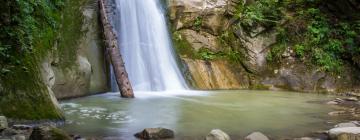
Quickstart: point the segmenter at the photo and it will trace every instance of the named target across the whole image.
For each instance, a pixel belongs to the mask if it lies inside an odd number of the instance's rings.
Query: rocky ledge
[[[0,140],[76,140],[81,138],[76,136],[71,136],[62,130],[55,127],[56,126],[52,124],[34,125],[27,125],[19,124],[9,125],[7,118],[3,116],[0,116]]]

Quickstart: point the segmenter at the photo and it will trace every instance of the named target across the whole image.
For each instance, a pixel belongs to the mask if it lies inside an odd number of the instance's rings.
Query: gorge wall
[[[42,63],[43,73],[47,84],[54,91],[55,95],[58,99],[69,98],[107,92],[109,90],[108,81],[108,65],[106,62],[100,27],[98,20],[98,8],[96,0],[82,0],[78,1],[68,1],[68,7],[64,9],[62,24],[62,29],[60,29],[60,34],[56,45],[49,55],[49,57]]]
[[[306,63],[297,58],[295,50],[291,45],[286,46],[279,55],[280,57],[279,61],[270,61],[268,57],[274,47],[279,41],[279,33],[275,28],[271,28],[264,26],[255,26],[248,28],[241,25],[238,11],[240,7],[245,7],[256,2],[251,0],[239,1],[241,0],[169,0],[167,4],[169,12],[169,18],[171,26],[175,48],[185,66],[185,74],[195,89],[260,89],[283,90],[289,90],[305,92],[319,92],[334,93],[354,91],[359,93],[360,85],[359,68],[351,64],[344,64],[344,68],[341,73],[336,74],[323,70],[318,66]],[[288,22],[285,18],[279,19],[282,26],[286,26]]]

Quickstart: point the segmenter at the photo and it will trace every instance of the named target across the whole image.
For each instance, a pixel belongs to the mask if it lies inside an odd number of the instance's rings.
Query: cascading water
[[[182,90],[187,88],[186,83],[177,65],[173,51],[165,17],[165,13],[159,0],[115,0],[116,6],[116,14],[113,18],[113,23],[117,32],[119,42],[121,51],[130,80],[135,91],[159,91]]]

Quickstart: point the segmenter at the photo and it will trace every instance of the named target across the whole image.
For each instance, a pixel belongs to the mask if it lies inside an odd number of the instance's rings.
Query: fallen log
[[[110,61],[113,67],[113,69],[115,76],[116,81],[120,91],[122,97],[127,98],[134,98],[134,95],[133,90],[126,71],[124,62],[120,53],[120,50],[118,45],[116,33],[114,32],[113,28],[108,19],[105,5],[104,0],[99,0],[100,14],[100,18],[102,25],[103,29],[103,33],[105,41],[106,49],[110,59]]]

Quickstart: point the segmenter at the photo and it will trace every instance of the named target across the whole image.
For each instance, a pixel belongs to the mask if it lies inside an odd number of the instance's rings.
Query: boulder
[[[349,123],[340,123],[336,125],[335,124],[335,128],[339,128],[348,127],[357,127],[357,125],[352,122],[347,122]]]
[[[336,137],[336,140],[360,140],[360,135],[358,134],[343,133],[339,135]]]
[[[2,130],[8,127],[8,123],[6,117],[4,116],[0,116],[0,130]]]
[[[334,128],[329,130],[329,134],[332,139],[335,139],[339,137],[343,138],[346,136],[340,136],[343,134],[347,134],[348,136],[352,135],[359,135],[360,133],[360,127],[341,127],[339,128]],[[352,137],[354,136],[350,136]]]
[[[259,132],[254,132],[252,133],[246,137],[245,136],[245,140],[269,140],[269,138],[263,134]]]
[[[222,131],[223,130],[217,129],[212,130],[206,137],[205,140],[230,140],[230,139],[229,135]]]
[[[142,131],[135,134],[134,136],[138,138],[147,140],[152,139],[163,139],[174,138],[174,131],[170,130],[171,129],[161,128],[147,128]]]
[[[335,105],[340,104],[338,102],[334,101],[330,101],[325,104],[331,105]]]
[[[60,129],[50,126],[39,126],[34,128],[32,133],[30,137],[30,140],[72,140],[72,138],[66,133]]]
[[[350,101],[358,101],[358,98],[354,97],[350,97],[343,100]]]

